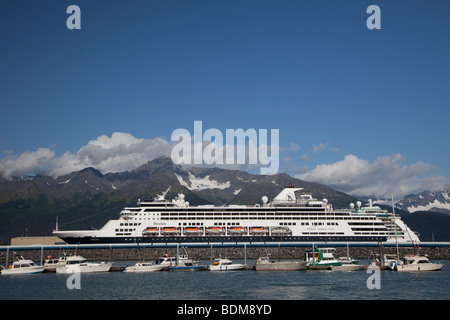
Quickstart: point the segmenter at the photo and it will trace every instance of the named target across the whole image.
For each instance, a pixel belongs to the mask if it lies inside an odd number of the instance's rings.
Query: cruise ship
[[[332,204],[328,203],[327,199],[317,200],[300,188],[290,187],[284,188],[270,203],[266,196],[262,197],[262,203],[253,205],[230,205],[224,206],[206,205],[190,206],[183,194],[178,194],[176,198],[170,201],[161,196],[149,201],[138,200],[137,207],[125,207],[120,213],[119,219],[109,221],[99,230],[64,231],[56,229],[53,234],[70,244],[112,244],[116,243],[159,244],[197,244],[220,243],[224,244],[253,243],[264,243],[341,242],[419,242],[418,238],[400,219],[377,207],[361,207],[361,203],[351,204],[348,209],[334,210]]]

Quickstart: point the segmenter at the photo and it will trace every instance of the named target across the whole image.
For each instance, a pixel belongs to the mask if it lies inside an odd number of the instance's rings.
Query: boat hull
[[[441,264],[433,264],[429,263],[431,264],[411,265],[399,265],[397,263],[394,267],[394,271],[401,272],[414,272],[435,271],[439,271],[443,268]]]
[[[229,265],[210,265],[208,266],[208,270],[213,271],[227,271],[240,270],[244,269],[245,265],[241,264],[233,264]]]
[[[153,265],[155,266],[132,266],[125,268],[123,272],[132,272],[136,273],[145,272],[153,272],[160,271],[165,267],[161,266]]]
[[[43,266],[35,266],[37,267],[32,267],[16,269],[5,269],[1,270],[1,274],[4,275],[10,275],[27,274],[31,274],[42,273],[45,269],[45,267]],[[20,270],[22,269],[29,269],[27,270]]]
[[[331,267],[331,270],[336,271],[347,271],[362,270],[366,267],[362,265],[352,264],[343,264],[341,265],[336,265]]]
[[[258,271],[289,271],[306,270],[307,268],[307,263],[302,261],[285,261],[281,262],[258,263],[255,264],[255,270]]]
[[[173,266],[168,268],[170,269],[168,270],[177,271],[199,271],[203,270],[203,266]]]
[[[63,267],[60,267],[56,269],[56,273],[70,274],[78,272],[81,273],[87,273],[104,272],[109,272],[112,266],[112,263],[86,263],[88,264],[78,265],[67,265]]]

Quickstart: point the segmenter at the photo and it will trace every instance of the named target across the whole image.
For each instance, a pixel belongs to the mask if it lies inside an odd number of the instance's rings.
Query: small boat
[[[161,265],[157,265],[152,262],[138,262],[133,266],[129,266],[125,268],[123,272],[151,272],[160,271],[165,267]]]
[[[250,227],[250,235],[266,235],[268,234],[268,230],[264,227]]]
[[[68,256],[66,260],[66,264],[64,266],[56,268],[56,273],[64,273],[68,274],[77,272],[84,273],[104,272],[108,272],[111,268],[113,262],[102,262],[98,263],[88,262],[84,257],[80,256]]]
[[[306,270],[308,267],[308,263],[305,261],[270,261],[269,257],[260,257],[256,262],[255,267],[256,271],[289,271]]]
[[[202,229],[201,229],[198,227],[185,227],[184,229],[184,233],[187,237],[188,236],[202,235],[203,233]]]
[[[161,234],[164,235],[180,235],[181,233],[181,232],[178,228],[174,227],[165,227],[161,229]]]
[[[365,268],[363,265],[359,265],[359,260],[356,260],[352,258],[350,258],[348,249],[348,245],[347,248],[347,256],[345,257],[340,257],[336,260],[342,264],[338,265],[334,265],[330,268],[334,271],[346,271],[361,270]]]
[[[213,271],[226,271],[237,270],[241,270],[246,266],[243,264],[237,264],[232,262],[231,260],[227,259],[217,258],[219,259],[215,259],[212,265],[208,265],[208,270]]]
[[[36,265],[33,261],[29,259],[25,259],[21,256],[17,256],[15,261],[14,261],[12,265],[10,265],[8,269],[2,269],[1,272],[2,275],[27,274],[42,273],[45,269],[45,267],[43,266]]]
[[[409,255],[411,256],[406,256],[399,262],[391,265],[392,270],[400,272],[412,272],[417,271],[415,272],[424,271],[438,271],[442,269],[443,265],[438,263],[434,263],[430,262],[428,258],[424,256],[414,255]]]
[[[47,256],[47,258],[44,262],[45,269],[47,270],[52,269],[56,269],[56,268],[65,266],[67,262],[67,257],[64,253],[61,257],[57,258],[53,258],[51,255]]]
[[[391,269],[393,269],[394,265],[398,263],[404,263],[394,254],[384,254],[382,255],[378,254],[374,254],[369,258],[370,262],[370,265],[375,266],[386,266],[390,268]]]
[[[159,231],[158,227],[149,227],[144,230],[143,229],[142,235],[145,236],[159,235]]]
[[[340,257],[336,260],[342,263],[343,264],[347,264],[351,265],[349,264],[357,265],[359,262],[360,261],[349,257]]]
[[[336,249],[334,248],[314,248],[314,254],[312,250],[307,250],[305,254],[305,261],[306,261],[312,265],[317,266],[339,266],[343,263],[335,258],[334,258],[333,254]]]
[[[271,227],[271,235],[274,236],[290,236],[292,235],[292,231],[289,227],[279,226],[274,226],[276,227]]]
[[[225,231],[223,227],[219,227],[213,226],[215,227],[207,227],[206,230],[206,234],[209,235],[222,235],[226,232]]]
[[[203,269],[203,268],[204,267],[199,265],[199,261],[195,261],[189,258],[187,254],[185,255],[179,255],[177,260],[176,256],[170,257],[166,254],[164,257],[160,257],[157,262],[157,265],[159,265],[163,267],[169,267],[169,270],[178,271],[199,271]]]
[[[227,230],[228,235],[242,235],[247,234],[247,228],[245,227],[228,227]]]

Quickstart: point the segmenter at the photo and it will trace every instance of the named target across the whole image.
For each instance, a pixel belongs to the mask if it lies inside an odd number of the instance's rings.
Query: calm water
[[[391,300],[399,299],[414,300],[419,299],[446,300],[450,299],[450,261],[439,261],[445,265],[441,272],[415,273],[401,273],[381,271],[380,276],[381,289],[367,289],[367,279],[372,275],[362,271],[353,271],[349,272],[337,271],[258,272],[254,271],[212,272],[205,271],[193,272],[159,272],[138,274],[118,272],[95,274],[82,274],[80,280],[81,289],[67,289],[66,282],[70,275],[50,273],[31,275],[0,276],[0,299],[11,299],[15,300],[26,299],[88,299],[109,300],[113,299],[186,300],[292,300],[345,299],[372,300],[376,299]],[[135,261],[114,262],[114,266],[132,265]],[[247,265],[254,265],[254,260],[249,260]],[[206,265],[210,261],[201,261]],[[363,259],[361,264],[368,264]]]

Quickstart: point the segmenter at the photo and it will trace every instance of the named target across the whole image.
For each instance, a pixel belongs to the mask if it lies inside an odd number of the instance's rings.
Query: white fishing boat
[[[308,263],[304,261],[278,261],[270,260],[269,257],[261,257],[256,261],[255,268],[256,271],[289,271],[306,270],[308,266]]]
[[[361,270],[365,268],[365,266],[361,265],[359,265],[359,260],[354,259],[349,257],[341,257],[336,260],[342,264],[339,265],[334,265],[331,267],[333,271],[346,271]]]
[[[336,249],[334,248],[316,248],[313,250],[307,250],[305,254],[305,261],[306,261],[312,265],[327,266],[338,266],[342,265],[342,262],[336,259],[333,255],[333,254]]]
[[[203,269],[203,266],[199,265],[199,261],[196,261],[189,258],[187,254],[185,255],[178,255],[178,259],[176,256],[168,256],[167,253],[164,257],[160,257],[157,262],[157,265],[159,265],[163,267],[169,267],[169,270],[178,271],[199,271]]]
[[[50,255],[46,257],[48,258],[44,261],[44,266],[46,270],[53,269],[54,269],[65,266],[67,262],[67,256],[64,254],[58,258],[54,258]]]
[[[99,262],[101,263],[88,262],[84,257],[80,256],[68,256],[65,265],[61,267],[56,268],[56,273],[64,273],[68,274],[73,273],[85,273],[104,272],[108,272],[111,268],[113,262]]]
[[[234,263],[230,260],[229,259],[217,258],[219,259],[214,259],[214,261],[212,265],[208,265],[208,270],[213,271],[225,271],[238,270],[242,270],[245,266],[245,264],[240,264]]]
[[[165,266],[155,264],[152,262],[138,262],[133,266],[129,266],[125,268],[123,272],[150,272],[161,271],[164,267]]]
[[[428,258],[424,256],[416,255],[409,255],[411,256],[406,256],[398,263],[392,264],[392,270],[400,272],[407,272],[438,271],[442,269],[443,265],[438,263],[434,263],[430,262]]]
[[[21,256],[17,256],[16,259],[18,259],[12,263],[14,264],[10,265],[7,269],[2,269],[1,272],[2,275],[27,274],[42,273],[45,269],[45,267],[43,266],[36,265],[33,261],[29,259],[25,259]]]

